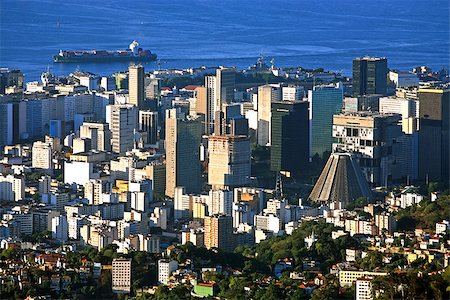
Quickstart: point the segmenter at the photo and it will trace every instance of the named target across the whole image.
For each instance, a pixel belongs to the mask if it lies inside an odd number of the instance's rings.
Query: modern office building
[[[107,121],[112,134],[112,151],[116,153],[124,153],[134,148],[134,135],[138,124],[137,120],[138,116],[138,110],[135,106],[128,104],[124,105],[113,105],[107,106],[107,110],[109,110],[108,117]]]
[[[307,165],[309,161],[309,120],[308,107],[309,103],[305,101],[292,102],[286,101],[272,103],[271,132],[271,165],[270,167],[272,171],[280,172],[287,176],[295,175],[302,171]]]
[[[144,67],[141,65],[133,65],[129,67],[129,75],[128,79],[129,83],[128,85],[129,95],[129,99],[128,103],[134,105],[140,109],[142,109],[144,105],[145,94],[144,93],[144,77],[145,79]]]
[[[397,114],[391,114],[383,115],[376,113],[362,112],[355,114],[343,114],[335,115],[333,119],[333,137],[337,139],[333,146],[333,152],[338,152],[353,153],[356,157],[363,172],[368,182],[374,185],[384,185],[389,182],[409,176],[408,171],[408,164],[401,163],[402,149],[402,145],[408,142],[407,136],[402,132],[401,120],[401,116]],[[409,160],[410,156],[402,160],[404,161]]]
[[[91,149],[102,151],[111,151],[111,132],[109,128],[109,124],[104,123],[100,123],[84,122],[82,126],[80,126],[80,138],[85,138],[90,139],[91,143]]]
[[[379,94],[386,95],[387,91],[387,58],[369,57],[362,57],[360,58],[355,58],[353,61],[353,96],[373,94]]]
[[[51,170],[53,165],[52,156],[52,146],[47,143],[39,141],[33,143],[32,154],[32,167],[40,169]]]
[[[211,216],[205,217],[204,222],[204,240],[206,249],[217,248],[226,251],[233,251],[233,221],[231,216],[227,216],[219,214]]]
[[[421,88],[418,93],[419,109],[419,178],[424,179],[442,181],[449,183],[450,155],[450,90],[446,88]]]
[[[197,96],[198,101],[197,106],[201,111],[205,113],[205,121],[206,133],[210,134],[214,132],[214,121],[216,112],[221,110],[220,102],[218,102],[216,94],[217,94],[217,81],[216,76],[205,76],[205,90],[200,92]]]
[[[216,71],[216,93],[215,93],[219,110],[221,110],[223,104],[232,102],[234,99],[235,80],[236,72],[234,69],[228,68],[217,68]]]
[[[52,235],[52,239],[58,240],[60,242],[66,242],[68,239],[68,223],[67,216],[63,215],[58,216],[54,217],[51,220],[51,225],[52,231],[51,229]]]
[[[258,123],[257,136],[258,145],[263,146],[271,146],[271,123],[272,103],[281,100],[281,89],[280,85],[264,85],[258,87],[257,116]]]
[[[208,137],[209,164],[208,162],[208,184],[212,186],[212,189],[220,189],[237,187],[241,186],[245,186],[250,182],[251,170],[251,153],[249,137],[243,136],[217,136],[213,135]]]
[[[156,145],[158,138],[158,112],[140,110],[139,113],[139,130],[147,133],[147,139],[143,142],[146,144]]]
[[[305,91],[303,86],[295,85],[288,85],[282,87],[282,101],[299,101],[303,100],[304,95]]]
[[[132,259],[124,258],[115,258],[112,262],[112,289],[113,293],[131,293],[132,265]]]
[[[199,192],[201,179],[200,158],[199,150],[201,142],[202,126],[198,119],[191,118],[190,116],[185,117],[181,114],[179,109],[170,109],[166,111],[166,195],[170,197],[174,197],[174,192],[176,187],[185,187],[187,193]]]
[[[310,108],[309,112],[310,118],[310,129],[311,133],[310,136],[311,148],[310,155],[311,157],[317,154],[321,157],[323,157],[324,152],[331,152],[333,140],[332,131],[333,115],[341,112],[343,101],[343,88],[342,84],[330,85],[326,85],[316,86],[311,90],[308,91],[308,100],[310,104]]]

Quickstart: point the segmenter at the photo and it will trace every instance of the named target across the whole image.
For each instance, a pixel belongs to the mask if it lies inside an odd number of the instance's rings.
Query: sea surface
[[[224,65],[245,68],[254,63],[261,52],[270,60],[274,58],[276,66],[301,66],[310,68],[323,67],[330,70],[351,74],[351,62],[354,57],[367,55],[388,57],[389,68],[408,70],[419,65],[427,65],[436,70],[449,66],[449,15],[449,0],[279,0],[164,0],[104,1],[81,0],[65,1],[43,0],[0,0],[0,67],[17,68],[24,72],[27,81],[38,80],[41,73],[49,67],[57,75],[68,74],[78,69],[104,75],[128,68],[128,63],[96,64],[54,64],[51,57],[61,50],[106,49],[124,49],[136,38],[142,47],[157,53],[161,61],[160,68],[181,68]],[[159,68],[155,63],[147,63],[145,69]]]

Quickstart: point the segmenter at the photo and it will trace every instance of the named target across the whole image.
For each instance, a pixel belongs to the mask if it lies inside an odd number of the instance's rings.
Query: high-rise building
[[[108,124],[100,123],[96,123],[84,122],[82,126],[80,126],[80,138],[87,138],[91,140],[91,148],[96,150],[105,151],[111,151],[111,132]]]
[[[257,116],[258,123],[257,136],[258,145],[263,146],[271,146],[271,116],[272,102],[281,101],[281,89],[279,85],[264,85],[258,87]]]
[[[309,126],[308,101],[289,102],[291,101],[272,102],[271,133],[272,144],[271,147],[271,170],[284,173],[287,176],[298,174],[302,169],[306,167],[309,161]]]
[[[112,262],[112,289],[113,293],[130,293],[131,289],[132,259],[125,258],[115,258]]]
[[[311,147],[310,157],[311,157],[317,154],[321,157],[323,157],[324,152],[331,152],[333,140],[332,131],[333,115],[338,113],[341,111],[343,99],[343,88],[341,83],[336,85],[325,85],[313,87],[313,90],[308,91],[308,100],[310,104],[310,109],[309,111],[311,123],[310,125],[311,133],[310,137]]]
[[[209,134],[214,131],[214,124],[215,116],[216,112],[221,110],[220,102],[217,101],[217,89],[216,84],[217,86],[217,81],[215,76],[205,76],[205,90],[207,91],[202,91],[197,96],[201,98],[196,98],[201,102],[196,104],[201,110],[206,112],[205,115],[205,122],[206,132]],[[203,103],[203,98],[204,96],[205,103]],[[203,92],[207,93],[203,96]]]
[[[418,93],[419,109],[419,176],[421,179],[436,180],[441,180],[449,184],[450,154],[450,89],[438,88],[421,88]]]
[[[208,183],[215,189],[232,188],[246,185],[250,182],[251,170],[251,152],[249,139],[245,136],[209,136],[208,143],[209,156],[208,171]]]
[[[144,77],[145,79],[144,67],[141,65],[133,65],[129,67],[129,76],[128,78],[129,82],[128,86],[129,92],[129,104],[134,105],[140,109],[143,109],[145,95],[144,94]]]
[[[412,175],[408,173],[408,164],[405,162],[413,156],[403,158],[402,147],[404,143],[409,143],[409,139],[402,131],[401,120],[401,116],[397,114],[389,114],[383,115],[376,113],[363,112],[356,114],[343,114],[335,115],[333,119],[333,137],[337,138],[333,146],[333,152],[340,152],[353,153],[356,157],[367,181],[375,185],[383,185],[393,180],[397,180]],[[415,146],[411,143],[409,148]]]
[[[386,95],[387,91],[387,58],[369,57],[362,57],[360,58],[355,58],[353,61],[353,96],[373,94],[379,94]]]
[[[7,201],[19,201],[25,198],[25,180],[23,176],[14,175],[8,174],[9,175],[4,175],[0,173],[0,202]]]
[[[110,193],[112,189],[111,184],[109,181],[103,180],[98,180],[92,179],[85,184],[84,197],[89,200],[89,204],[94,205],[98,205],[103,203],[102,196],[103,198],[103,193]]]
[[[198,119],[182,116],[179,110],[175,109],[166,110],[166,195],[170,197],[174,197],[174,192],[176,187],[185,187],[187,193],[199,192],[200,188],[201,175],[200,162],[200,155],[199,151],[201,142],[202,126]]]
[[[143,143],[148,144],[154,145],[157,143],[158,135],[158,112],[150,111],[146,111],[140,110],[139,113],[139,130],[147,133],[147,140]]]
[[[220,111],[223,104],[232,102],[234,100],[235,78],[236,74],[234,69],[226,68],[218,68],[216,71],[216,93],[215,93],[217,101],[217,106]]]
[[[209,134],[212,133],[213,124],[214,118],[213,110],[211,106],[212,103],[207,100],[213,97],[208,97],[208,79],[212,76],[205,76],[205,86],[200,86],[195,88],[194,93],[194,97],[196,100],[196,114],[203,116],[204,124],[205,124],[203,133]]]
[[[50,145],[46,143],[39,141],[33,143],[32,154],[32,167],[35,168],[50,170],[52,169],[53,162],[52,161],[52,149]]]
[[[68,223],[67,216],[63,215],[59,215],[61,216],[53,217],[51,220],[51,225],[52,231],[51,229],[52,234],[52,238],[61,242],[66,242],[68,239]]]
[[[109,111],[107,122],[108,122],[112,135],[112,151],[116,153],[124,153],[134,148],[134,135],[137,125],[138,110],[135,106],[131,105],[111,105],[106,107]]]
[[[218,214],[217,215],[209,216],[205,217],[204,222],[204,240],[206,249],[216,248],[227,251],[233,251],[233,229],[232,225],[233,221],[231,216],[227,216]]]
[[[303,86],[295,85],[290,85],[286,86],[282,86],[282,101],[300,101],[303,99],[304,95],[304,88]]]

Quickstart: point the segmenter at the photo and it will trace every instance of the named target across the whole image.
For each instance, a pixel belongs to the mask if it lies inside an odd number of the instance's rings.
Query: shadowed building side
[[[371,191],[357,162],[351,154],[343,153],[333,153],[330,156],[309,197],[309,199],[315,202],[325,203],[338,202],[342,202],[345,208],[351,201],[353,201],[360,197],[364,197],[372,199]]]

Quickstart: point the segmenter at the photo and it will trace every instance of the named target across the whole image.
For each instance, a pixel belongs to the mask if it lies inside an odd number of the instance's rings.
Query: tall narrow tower
[[[144,76],[145,78],[144,67],[141,65],[133,65],[129,67],[129,104],[134,105],[140,109],[142,109],[144,104]]]

